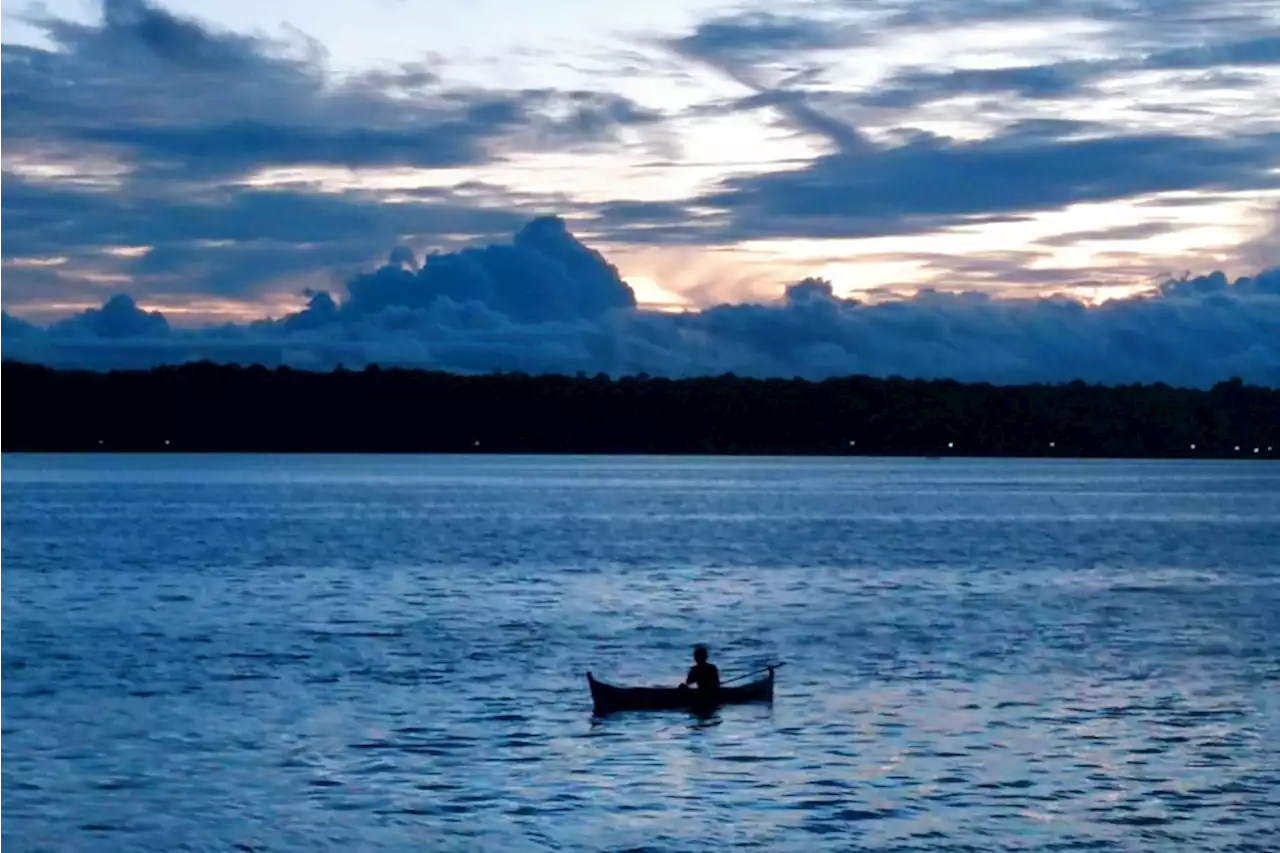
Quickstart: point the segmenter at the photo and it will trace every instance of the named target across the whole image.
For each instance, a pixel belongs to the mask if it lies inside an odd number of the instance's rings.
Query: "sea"
[[[5,853],[24,851],[984,851],[1280,850],[1280,464],[1272,462],[669,457],[4,455],[2,465],[2,833]],[[726,679],[779,663],[774,703],[725,707],[708,718],[676,712],[593,716],[586,674],[621,685],[678,684],[702,642]]]

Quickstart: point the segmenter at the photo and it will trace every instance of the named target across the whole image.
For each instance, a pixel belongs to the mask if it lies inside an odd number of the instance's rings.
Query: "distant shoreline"
[[[155,449],[110,449],[18,450],[4,449],[0,454],[6,457],[33,457],[40,456],[63,457],[187,457],[208,458],[242,456],[253,457],[374,457],[496,459],[532,458],[591,459],[627,458],[641,460],[717,459],[734,460],[879,460],[923,463],[976,461],[1009,462],[1160,462],[1164,461],[1193,462],[1238,462],[1251,464],[1262,461],[1280,462],[1280,451],[1226,455],[1109,456],[1057,455],[1049,456],[956,454],[948,456],[927,457],[910,454],[889,455],[865,453],[719,453],[599,452],[549,452],[439,451],[383,451],[235,450],[191,450],[172,447]]]
[[[1155,385],[1102,386],[1085,384],[998,386],[984,383],[853,376],[818,381],[724,376],[685,379],[507,374],[464,375],[403,369],[338,370],[327,373],[195,363],[147,370],[101,372],[55,369],[5,360],[2,373],[8,402],[3,449],[5,453],[237,453],[740,456],[1048,459],[1280,459],[1280,390],[1246,385],[1234,379],[1204,390]]]

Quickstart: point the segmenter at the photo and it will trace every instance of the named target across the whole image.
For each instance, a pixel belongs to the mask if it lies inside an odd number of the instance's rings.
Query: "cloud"
[[[710,68],[750,90],[754,95],[724,104],[712,105],[713,110],[744,111],[770,107],[782,115],[798,130],[822,138],[846,153],[866,150],[870,145],[864,134],[850,124],[815,107],[806,93],[789,87],[790,80],[801,79],[814,72],[814,66],[803,59],[813,51],[866,43],[867,36],[852,27],[815,18],[783,17],[766,13],[753,13],[709,20],[699,25],[691,35],[666,41],[665,46],[677,55]],[[766,82],[766,68],[777,65],[790,72],[790,78],[777,85]]]
[[[311,42],[293,43],[218,31],[141,0],[104,0],[101,24],[85,25],[51,17],[30,18],[53,45],[52,49],[4,44],[4,142],[35,153],[55,147],[121,159],[137,177],[148,173],[185,182],[238,176],[264,168],[301,165],[449,167],[485,163],[507,152],[556,149],[617,140],[620,128],[652,126],[662,117],[617,94],[580,90],[478,90],[445,86],[437,72],[417,66],[338,78],[328,72],[321,47]]]
[[[54,337],[87,337],[106,341],[142,337],[165,337],[170,331],[168,321],[161,313],[145,311],[139,308],[131,297],[126,294],[116,294],[109,298],[101,308],[92,308],[53,325],[50,330]]]
[[[10,307],[85,293],[87,283],[108,275],[130,280],[138,296],[254,298],[279,277],[315,272],[326,278],[333,270],[353,272],[403,236],[497,235],[511,231],[527,218],[515,205],[499,206],[444,190],[422,199],[389,205],[376,195],[365,191],[316,192],[296,187],[241,187],[205,192],[195,198],[150,187],[84,191],[58,184],[46,185],[6,171],[2,183],[6,305]],[[14,267],[22,258],[64,256],[67,262],[56,268]],[[122,256],[109,253],[118,246],[146,247],[146,253]]]
[[[901,109],[910,109],[927,103],[968,95],[990,95],[1006,93],[1029,99],[1059,99],[1078,96],[1086,90],[1086,84],[1102,75],[1107,67],[1099,63],[1077,62],[988,69],[960,69],[941,72],[936,71],[910,70],[894,76],[889,82],[862,95],[859,99],[865,106]]]
[[[796,55],[801,52],[849,47],[867,41],[867,37],[849,24],[798,15],[781,15],[767,12],[755,11],[714,18],[699,23],[691,34],[671,41],[673,47],[686,56],[718,61],[752,61]]]
[[[11,342],[18,340],[39,338],[42,334],[42,330],[33,324],[11,315],[4,311],[0,316],[1,321],[0,326],[0,338]]]
[[[1278,105],[1262,74],[1237,81],[1239,90],[1223,96],[1206,83],[1226,70],[1280,65],[1280,15],[1247,0],[1209,4],[1203,0],[1069,0],[1049,4],[1020,0],[881,0],[869,3],[825,5],[822,13],[738,15],[706,21],[686,36],[666,43],[675,54],[719,72],[752,93],[697,106],[693,114],[709,117],[767,109],[794,132],[825,143],[825,153],[801,167],[733,175],[684,206],[699,211],[698,234],[709,241],[781,238],[845,238],[913,234],[1058,210],[1083,202],[1111,202],[1170,192],[1261,192],[1275,187],[1280,169],[1280,138],[1272,123],[1239,107],[1255,91],[1260,105]],[[907,53],[874,59],[890,72],[872,85],[840,86],[840,68],[855,69],[860,51],[905,51],[912,37],[948,35],[962,51],[974,25],[992,25],[986,36],[1001,55],[1017,48],[1001,44],[999,28],[1042,19],[1089,24],[1073,36],[1064,36],[1045,51],[1057,60],[996,67],[945,67]],[[1117,91],[1128,80],[1131,103],[1123,120]],[[962,126],[950,139],[935,128],[948,124]],[[1062,118],[1067,115],[1099,115],[1088,122]],[[1144,128],[1142,112],[1162,115]],[[1213,121],[1219,102],[1229,118]],[[651,218],[648,230],[660,235],[663,229]]]
[[[1280,267],[1231,283],[1221,274],[1171,281],[1154,291],[1089,307],[1070,299],[1003,299],[975,293],[922,292],[911,298],[871,304],[837,297],[828,283],[814,278],[791,285],[778,303],[717,306],[700,312],[666,314],[638,309],[630,290],[604,258],[578,242],[557,218],[544,218],[525,224],[512,243],[428,257],[420,268],[410,253],[397,249],[383,268],[353,280],[343,301],[315,292],[307,309],[280,319],[200,329],[170,328],[158,314],[145,312],[125,296],[114,296],[105,306],[43,329],[4,315],[3,356],[66,366],[144,366],[198,359],[325,369],[379,363],[463,371],[596,372],[685,376],[734,372],[741,375],[823,377],[853,373],[1000,382],[1085,380],[1112,383],[1159,381],[1205,387],[1236,374],[1253,383],[1280,386]]]
[[[548,217],[536,219],[517,232],[512,245],[497,245],[429,256],[420,270],[412,270],[413,259],[402,252],[393,254],[390,262],[371,275],[358,276],[348,284],[350,296],[339,311],[358,316],[376,315],[390,308],[426,309],[442,298],[461,304],[475,300],[517,322],[565,321],[595,318],[611,310],[636,307],[635,294],[598,252],[586,248],[569,233],[562,219]]]
[[[1261,68],[1280,65],[1280,35],[1268,35],[1204,43],[1144,53],[1140,51],[1104,59],[1070,60],[1055,63],[989,68],[964,68],[941,71],[911,68],[894,75],[886,82],[859,95],[858,102],[869,107],[911,110],[930,103],[966,96],[1007,94],[1030,100],[1074,100],[1097,92],[1093,85],[1103,80],[1141,71],[1185,71],[1218,69],[1230,67]],[[1253,82],[1249,77],[1232,80],[1237,86]],[[1187,81],[1184,85],[1195,85],[1195,81]]]
[[[1046,246],[1063,247],[1085,242],[1100,241],[1117,241],[1140,240],[1169,233],[1175,228],[1168,222],[1145,222],[1107,228],[1063,233],[1040,239],[1038,243]]]
[[[233,306],[282,304],[300,289],[350,281],[352,291],[335,309],[350,311],[361,291],[394,301],[392,278],[409,276],[422,307],[497,288],[480,302],[516,324],[578,316],[577,272],[542,271],[536,297],[502,289],[520,245],[446,254],[423,270],[397,260],[392,271],[357,275],[398,244],[419,253],[512,233],[531,217],[553,210],[569,212],[619,244],[728,246],[742,240],[903,235],[1017,219],[1087,201],[1111,201],[1176,190],[1223,193],[1260,192],[1276,185],[1280,138],[1263,118],[1214,119],[1210,86],[1248,85],[1226,97],[1238,110],[1263,88],[1279,44],[1266,3],[1195,0],[882,0],[810,4],[785,12],[750,12],[705,20],[684,36],[662,40],[663,60],[738,82],[737,96],[690,106],[684,120],[736,114],[724,124],[740,134],[745,111],[773,123],[752,146],[813,159],[800,169],[762,154],[697,184],[681,176],[669,198],[656,181],[626,198],[575,200],[568,189],[521,194],[504,184],[522,179],[521,153],[609,151],[664,142],[683,125],[620,94],[602,91],[605,69],[583,89],[479,88],[452,83],[448,64],[434,59],[343,76],[333,73],[322,46],[297,33],[280,38],[230,32],[143,0],[104,0],[101,20],[85,25],[40,12],[26,17],[44,37],[41,46],[4,44],[3,200],[5,307],[16,312],[101,300],[102,287],[126,285],[138,303],[180,306],[199,299]],[[1028,52],[1028,67],[958,67],[972,25],[1047,20],[1093,24],[1068,51]],[[1063,119],[1084,102],[1142,72],[1160,97],[1124,91],[1137,102],[1119,119],[1101,108],[1090,122]],[[884,52],[921,32],[954,34],[955,42],[936,66],[927,51]],[[860,72],[882,63],[889,76],[841,75],[864,51],[881,51]],[[376,188],[372,180],[417,179],[429,168],[431,186]],[[1046,257],[1016,280],[1065,275]],[[1173,104],[1166,76],[1204,100]],[[1154,133],[1140,130],[1141,113],[1167,109]],[[958,121],[969,126],[949,140],[939,128]],[[1154,225],[1137,225],[1116,234],[1153,235]],[[1222,68],[1255,69],[1233,84]],[[996,283],[992,265],[978,274],[984,284]],[[661,167],[683,167],[677,150]],[[804,141],[779,140],[778,127]],[[966,261],[946,261],[958,275]]]
[[[1156,134],[1078,138],[1063,138],[1036,130],[1026,135],[1016,127],[1002,135],[973,142],[962,142],[920,134],[909,143],[870,152],[830,154],[798,169],[728,179],[699,201],[726,212],[725,231],[734,238],[821,236],[858,237],[928,231],[989,217],[1057,209],[1073,204],[1117,200],[1140,195],[1181,190],[1252,190],[1277,185],[1276,169],[1280,167],[1280,133],[1221,138]]]
[[[1280,34],[1269,33],[1215,43],[1211,42],[1153,52],[1141,63],[1142,67],[1153,69],[1201,69],[1228,66],[1261,67],[1280,65]]]
[[[101,20],[87,25],[40,12],[26,16],[48,45],[3,44],[5,307],[96,298],[101,283],[128,279],[137,297],[256,299],[306,276],[314,282],[364,267],[388,245],[407,240],[422,248],[508,233],[535,212],[527,199],[500,186],[478,191],[459,174],[459,186],[407,189],[390,205],[388,191],[321,187],[307,169],[435,169],[484,166],[529,151],[566,153],[654,138],[664,117],[616,93],[583,89],[483,89],[449,84],[444,65],[419,63],[341,76],[330,71],[323,48],[301,36],[286,40],[224,31],[142,0],[103,0]],[[19,264],[53,255],[65,260],[58,268]],[[293,177],[262,181],[264,169]],[[131,254],[112,254],[122,247],[139,249]]]
[[[1238,36],[1249,36],[1276,23],[1273,5],[1264,0],[1103,0],[904,0],[850,0],[842,4],[879,17],[888,27],[917,29],[939,29],[972,26],[977,24],[1077,20],[1087,20],[1107,27],[1113,38],[1127,42],[1146,41],[1163,44],[1185,39],[1200,41],[1208,28]]]

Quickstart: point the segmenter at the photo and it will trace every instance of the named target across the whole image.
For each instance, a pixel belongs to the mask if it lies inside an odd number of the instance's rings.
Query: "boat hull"
[[[621,687],[597,681],[589,671],[587,677],[591,692],[594,713],[598,716],[624,711],[668,711],[681,710],[697,712],[709,712],[722,705],[761,702],[771,703],[773,699],[774,673],[771,669],[765,678],[743,685],[722,687],[710,694],[696,688],[644,687]]]

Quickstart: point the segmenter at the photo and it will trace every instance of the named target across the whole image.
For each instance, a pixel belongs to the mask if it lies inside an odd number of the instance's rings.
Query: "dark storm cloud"
[[[103,307],[44,329],[4,317],[3,355],[65,366],[142,366],[196,359],[320,368],[378,363],[465,371],[596,372],[682,376],[735,372],[742,375],[822,377],[852,373],[1010,382],[1037,381],[1165,382],[1203,387],[1237,374],[1251,382],[1280,386],[1280,268],[1231,283],[1221,274],[1169,282],[1152,293],[1090,308],[1068,299],[1000,299],[976,293],[923,292],[911,298],[876,305],[836,298],[827,282],[811,279],[791,286],[778,304],[721,305],[701,312],[672,315],[638,310],[629,289],[606,260],[574,239],[557,219],[544,218],[525,225],[512,244],[430,257],[420,269],[410,253],[398,249],[386,267],[352,281],[344,301],[317,292],[306,309],[281,320],[194,330],[175,329],[120,295]]]

